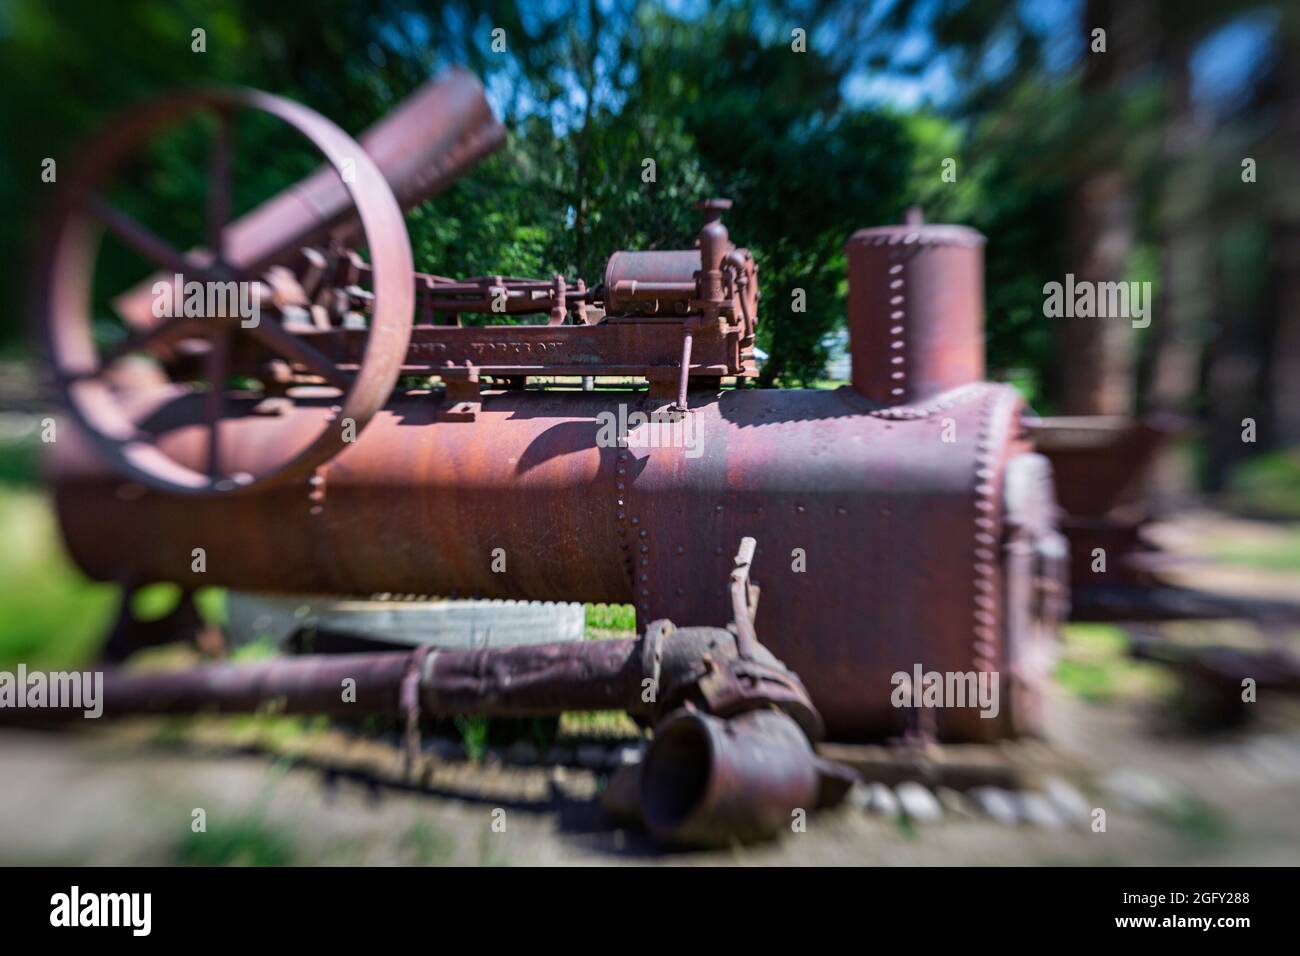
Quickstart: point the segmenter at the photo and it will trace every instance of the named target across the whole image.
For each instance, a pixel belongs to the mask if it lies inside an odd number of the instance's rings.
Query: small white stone
[[[1292,742],[1286,738],[1274,734],[1258,736],[1245,750],[1245,761],[1258,773],[1270,781],[1285,782],[1296,779],[1300,770],[1300,751],[1296,750]]]
[[[935,794],[941,805],[950,816],[971,819],[977,816],[977,812],[971,801],[962,792],[950,787],[940,786],[935,788]]]
[[[941,821],[943,815],[943,809],[935,796],[925,785],[912,781],[905,781],[896,787],[896,794],[904,813],[911,819],[928,823]]]
[[[613,766],[626,766],[638,764],[642,761],[643,753],[643,745],[638,742],[626,742],[613,749],[611,762]]]
[[[1058,830],[1064,828],[1065,822],[1060,813],[1055,808],[1047,796],[1043,793],[1030,791],[1020,794],[1020,808],[1026,822],[1045,829]]]
[[[1020,809],[1015,794],[1002,788],[987,786],[974,788],[969,795],[985,814],[1000,823],[1010,826],[1017,825],[1020,821]]]
[[[867,808],[871,813],[887,816],[896,816],[900,810],[898,798],[888,786],[882,783],[874,782],[869,785],[869,800]]]
[[[1071,823],[1082,823],[1089,821],[1091,808],[1087,800],[1078,788],[1060,777],[1047,777],[1043,783],[1043,792],[1065,821]]]
[[[1168,807],[1173,800],[1173,793],[1164,782],[1152,776],[1127,768],[1122,768],[1107,776],[1102,783],[1103,788],[1119,803],[1134,808],[1146,810],[1158,810]]]
[[[871,794],[869,785],[859,781],[851,785],[845,796],[845,803],[855,809],[866,812],[870,810]]]

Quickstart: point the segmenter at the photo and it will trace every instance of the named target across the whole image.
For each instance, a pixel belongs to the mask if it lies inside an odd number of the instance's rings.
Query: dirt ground
[[[1138,708],[1097,707],[1062,696],[1054,705],[1057,733],[1052,747],[1077,759],[1075,778],[1092,805],[1108,810],[1105,833],[1081,822],[1057,829],[948,815],[939,823],[922,823],[872,814],[849,805],[809,817],[806,830],[761,847],[690,853],[659,853],[639,834],[609,827],[595,798],[601,774],[582,769],[443,762],[425,789],[397,784],[389,744],[332,739],[297,757],[273,754],[275,748],[190,740],[178,745],[158,738],[156,723],[146,721],[88,733],[4,732],[0,742],[0,862],[89,864],[226,863],[527,865],[531,864],[708,863],[883,865],[936,864],[1300,864],[1300,733],[1291,726],[1265,726],[1219,739],[1169,738],[1152,729],[1160,716]],[[205,810],[206,832],[193,832],[194,809]],[[1134,776],[1124,786],[1107,781]]]
[[[390,739],[361,737],[330,728],[284,737],[245,722],[232,726],[210,718],[177,730],[177,722],[141,721],[70,732],[0,731],[0,863],[134,864],[209,863],[552,865],[771,863],[800,865],[1023,864],[1300,864],[1300,707],[1290,700],[1262,700],[1249,726],[1229,733],[1193,734],[1173,721],[1161,694],[1137,693],[1092,702],[1062,685],[1052,691],[1049,739],[1031,746],[1051,756],[1065,782],[1086,801],[1087,817],[1000,824],[972,806],[947,807],[935,823],[862,808],[860,800],[808,818],[807,827],[764,846],[704,852],[662,852],[637,833],[612,826],[598,803],[606,772],[575,766],[522,766],[493,753],[481,763],[425,751],[415,784],[402,783],[399,752]],[[1190,564],[1187,583],[1213,583],[1235,591],[1295,598],[1297,574]],[[1267,532],[1213,515],[1162,528],[1173,548]],[[1104,833],[1093,825],[1097,809],[1106,811]]]

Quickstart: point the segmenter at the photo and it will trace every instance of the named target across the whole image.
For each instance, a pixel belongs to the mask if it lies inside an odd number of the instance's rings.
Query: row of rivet
[[[973,233],[969,236],[952,233],[891,231],[854,240],[860,242],[867,242],[875,246],[897,246],[901,245],[912,246],[947,246],[968,247],[982,245],[985,239],[977,233]]]
[[[906,389],[904,385],[907,373],[906,362],[906,324],[904,264],[894,261],[888,268],[888,300],[890,344],[889,359],[889,395],[900,404],[906,400]],[[889,253],[890,260],[903,258],[903,250],[894,250]]]
[[[999,635],[998,620],[997,571],[1000,516],[996,483],[1000,449],[998,438],[1005,430],[1005,411],[1011,407],[1006,389],[992,386],[987,394],[980,418],[975,458],[973,566],[974,599],[973,622],[975,664],[982,671],[997,670]]]
[[[940,412],[950,410],[958,405],[983,395],[992,387],[987,383],[972,383],[953,390],[924,405],[913,406],[903,405],[877,409],[865,412],[867,416],[892,420],[919,420],[928,418]]]
[[[309,513],[313,516],[318,516],[324,512],[323,503],[325,499],[325,476],[323,467],[318,467],[308,479],[309,490],[308,494],[309,506]]]
[[[649,614],[649,543],[648,532],[641,524],[639,516],[628,516],[627,474],[628,452],[620,451],[617,457],[615,472],[616,512],[617,521],[616,532],[620,539],[620,548],[624,554],[624,565],[632,590],[635,605],[643,618]]]
[[[320,516],[324,510],[323,503],[325,499],[325,466],[318,466],[308,480],[309,490],[308,494],[309,506],[309,514],[313,516]],[[327,421],[331,425],[336,422],[342,411],[342,407],[338,405],[331,405],[328,410]]]

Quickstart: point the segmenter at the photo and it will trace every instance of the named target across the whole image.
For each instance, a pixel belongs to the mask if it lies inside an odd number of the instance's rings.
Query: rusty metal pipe
[[[683,412],[687,411],[687,394],[693,342],[693,332],[689,324],[683,327],[682,344],[682,350],[680,363],[681,373],[679,380],[676,405],[677,410]]]
[[[466,69],[454,68],[424,84],[360,136],[360,142],[384,174],[402,208],[408,209],[439,193],[484,158],[506,144],[506,130],[490,110],[481,81]]]
[[[306,655],[245,664],[216,664],[175,671],[105,671],[103,690],[104,715],[110,717],[191,713],[248,713],[270,706],[280,713],[342,715],[399,715],[402,682],[412,675],[417,682],[420,713],[431,715],[480,714],[515,716],[551,714],[569,710],[624,709],[638,704],[643,665],[637,654],[639,641],[628,639],[470,650],[459,649],[331,655]],[[81,714],[79,707],[64,711],[50,708],[23,713],[29,719],[63,719]]]
[[[163,672],[106,671],[99,701],[102,716],[238,713],[267,709],[286,714],[375,715],[406,718],[408,773],[418,749],[418,718],[422,715],[480,714],[518,716],[560,713],[567,710],[624,708],[646,723],[665,713],[632,792],[640,791],[637,813],[655,838],[679,845],[722,845],[774,837],[798,809],[809,811],[838,799],[853,774],[817,758],[808,739],[821,723],[797,679],[758,645],[754,661],[737,657],[730,633],[717,628],[676,628],[665,620],[652,626],[644,638],[473,650],[419,648],[414,651],[284,658],[250,664],[223,664]],[[70,721],[85,712],[80,699],[77,706],[0,711],[0,720],[23,722]],[[645,675],[651,673],[663,696],[659,704],[641,697]],[[841,786],[826,785],[833,776]]]
[[[666,282],[623,280],[612,286],[612,292],[621,298],[630,300],[641,299],[652,299],[668,296],[691,296],[697,288],[693,282]]]
[[[452,69],[425,83],[361,135],[358,142],[380,170],[402,209],[408,209],[446,189],[452,182],[505,143],[506,131],[492,113],[479,78],[464,69]],[[225,234],[225,257],[231,265],[250,274],[292,259],[304,245],[319,241],[332,231],[344,243],[357,237],[360,230],[347,189],[335,171],[327,166],[266,201],[230,224]],[[151,324],[154,276],[116,298],[113,306],[125,319],[145,328]]]
[[[342,716],[363,714],[398,715],[400,682],[412,665],[412,653],[379,652],[353,655],[312,655],[244,664],[217,664],[174,671],[105,671],[103,693],[105,717],[197,713],[249,713],[269,706],[282,713]],[[355,698],[344,692],[348,680],[355,682]]]
[[[359,137],[359,142],[378,167],[402,209],[408,209],[440,193],[467,170],[505,144],[506,131],[492,113],[479,79],[467,71],[455,68],[425,83]],[[231,225],[228,236],[228,259],[239,267],[253,271],[292,258],[302,246],[318,240],[331,230],[345,243],[359,235],[358,225],[352,215],[352,205],[341,180],[332,170],[325,167],[249,212]]]
[[[421,682],[421,707],[425,712],[441,714],[484,713],[501,716],[526,716],[577,710],[627,709],[639,702],[643,669],[638,653],[640,642],[632,639],[603,640],[475,650],[441,650],[429,652]]]
[[[658,727],[644,760],[640,780],[641,811],[649,832],[665,842],[708,846],[768,839],[790,825],[795,810],[813,811],[819,801],[819,775],[814,751],[795,721],[779,710],[754,710],[728,720],[685,709],[667,717]]]

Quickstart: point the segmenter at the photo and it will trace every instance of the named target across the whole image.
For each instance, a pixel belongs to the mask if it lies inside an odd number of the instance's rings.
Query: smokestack
[[[985,378],[983,322],[983,235],[964,226],[922,223],[919,209],[911,209],[906,224],[859,230],[846,243],[849,283],[847,306],[853,388],[882,407],[920,402],[958,386]]]

